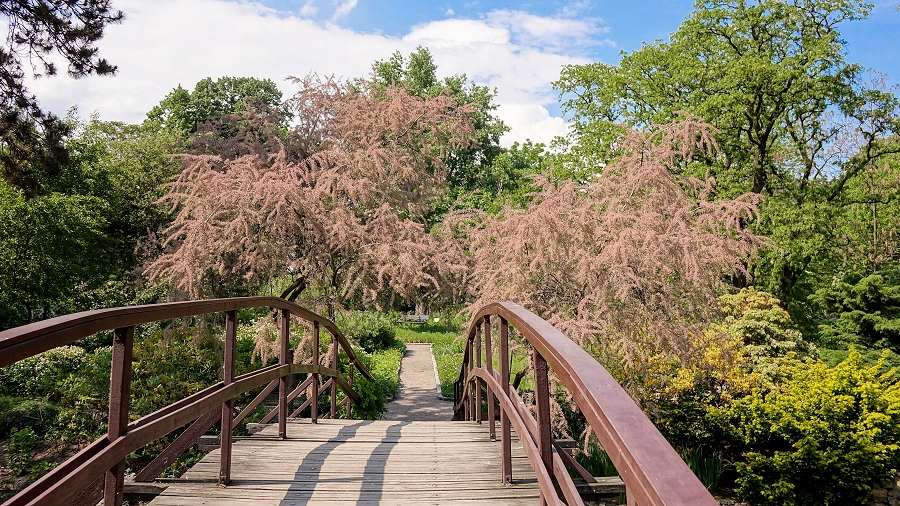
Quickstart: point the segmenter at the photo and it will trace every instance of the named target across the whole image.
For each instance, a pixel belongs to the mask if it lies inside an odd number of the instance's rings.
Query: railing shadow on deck
[[[570,467],[589,483],[596,480],[567,453],[553,441],[550,420],[548,368],[552,370],[571,395],[616,467],[626,487],[627,505],[683,505],[716,506],[717,502],[626,392],[598,362],[579,346],[543,319],[514,303],[504,302],[486,306],[475,315],[469,328],[461,371],[454,385],[454,419],[486,422],[492,441],[496,436],[496,420],[495,405],[499,405],[503,482],[510,483],[512,479],[511,452],[511,426],[515,429],[539,482],[543,504],[584,505],[566,468]],[[510,384],[509,324],[517,330],[531,346],[534,369],[536,418]],[[500,370],[494,370],[490,318],[499,318],[499,349],[496,355]],[[487,413],[482,412],[486,401]]]
[[[338,409],[344,405],[349,419],[352,403],[361,400],[352,388],[354,367],[369,379],[373,378],[356,356],[346,338],[333,322],[284,299],[272,297],[248,297],[134,306],[83,312],[59,317],[0,332],[0,367],[103,331],[113,330],[113,341],[108,428],[107,435],[94,442],[4,503],[9,506],[32,505],[95,505],[102,497],[106,506],[121,506],[123,499],[125,458],[132,452],[193,421],[192,425],[152,462],[137,474],[136,481],[152,481],[215,423],[222,422],[222,434],[230,434],[234,426],[247,416],[278,386],[278,406],[260,421],[266,422],[278,416],[279,438],[286,438],[286,420],[310,405],[312,422],[317,422],[318,395],[330,390],[331,404],[328,416],[335,418]],[[226,316],[223,381],[178,401],[135,421],[129,422],[130,385],[135,325],[221,312]],[[235,377],[235,346],[238,309],[269,307],[280,314],[279,363]],[[289,341],[291,315],[313,324],[313,358],[311,364],[290,364]],[[231,478],[231,437],[220,437],[221,451],[219,484],[227,484]],[[319,361],[319,334],[322,326],[332,335],[331,357],[334,368],[322,367]],[[236,418],[233,412],[234,397],[264,385],[268,385]],[[294,413],[287,413],[291,401],[310,387],[313,394]],[[306,373],[309,378],[288,393],[288,375]],[[340,348],[350,361],[347,381],[338,369]],[[342,402],[336,402],[338,387],[347,395]],[[320,385],[322,377],[330,378]]]

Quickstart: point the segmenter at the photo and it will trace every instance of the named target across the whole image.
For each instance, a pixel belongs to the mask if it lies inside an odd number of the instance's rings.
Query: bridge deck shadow
[[[190,505],[278,506],[409,504],[430,505],[489,503],[503,505],[534,505],[540,500],[535,477],[521,447],[514,441],[513,464],[514,486],[504,487],[500,481],[500,444],[489,441],[487,427],[470,422],[321,420],[315,425],[306,420],[291,420],[288,424],[288,438],[283,441],[277,440],[277,426],[270,426],[255,437],[235,442],[233,447],[232,484],[223,488],[209,482],[218,476],[219,452],[214,450],[183,476],[190,482],[170,484],[164,493],[151,502],[151,506]]]

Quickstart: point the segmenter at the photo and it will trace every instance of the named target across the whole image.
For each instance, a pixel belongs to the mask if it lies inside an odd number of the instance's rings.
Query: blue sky
[[[346,78],[366,75],[373,61],[387,58],[394,50],[407,54],[420,44],[430,47],[441,75],[464,73],[476,82],[497,88],[498,114],[513,130],[502,139],[505,145],[528,138],[545,142],[567,130],[550,83],[557,78],[563,65],[593,62],[618,63],[620,51],[635,51],[644,42],[667,38],[692,10],[692,2],[683,0],[627,2],[602,0],[587,1],[516,2],[501,0],[418,2],[382,0],[113,0],[113,5],[127,13],[123,25],[109,27],[99,46],[102,55],[120,66],[118,77],[71,80],[63,76],[31,84],[43,106],[59,114],[76,104],[82,117],[95,112],[104,120],[140,122],[147,111],[178,84],[190,88],[203,77],[248,76],[273,79],[288,96],[293,90],[287,75],[302,76],[311,71]],[[842,25],[849,60],[888,74],[888,84],[900,84],[900,13],[895,2],[878,2],[869,18]]]

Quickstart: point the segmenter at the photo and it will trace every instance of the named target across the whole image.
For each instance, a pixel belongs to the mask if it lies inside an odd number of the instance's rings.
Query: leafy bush
[[[0,438],[4,437],[16,430],[30,429],[41,436],[57,422],[59,410],[55,405],[41,399],[31,399],[11,397],[0,397],[0,434]]]
[[[395,329],[395,318],[388,314],[377,312],[359,311],[353,313],[348,317],[338,318],[338,324],[348,337],[358,342],[362,348],[369,352],[390,347],[395,341],[396,334]]]
[[[61,387],[64,380],[84,363],[88,357],[82,348],[71,346],[62,346],[16,362],[0,369],[0,395],[21,397],[44,398],[56,401],[61,398]]]
[[[888,276],[888,280],[880,274],[873,274],[857,280],[850,279],[836,283],[834,286],[817,290],[809,299],[818,305],[826,319],[819,327],[822,340],[831,347],[841,347],[848,344],[859,344],[875,348],[890,348],[896,352],[900,352],[900,284],[893,279],[897,276]]]
[[[871,484],[889,478],[900,461],[900,385],[894,371],[883,372],[882,363],[868,368],[860,367],[860,355],[853,350],[845,361],[830,369],[822,362],[799,363],[787,366],[785,383],[768,392],[759,390],[724,409],[731,418],[738,438],[747,450],[743,462],[736,462],[738,475],[736,492],[751,503],[761,505],[861,504],[871,492]]]
[[[26,428],[19,430],[14,430],[6,441],[3,446],[7,461],[7,467],[11,470],[18,476],[26,475],[30,469],[33,463],[33,453],[35,444],[37,440],[37,436],[31,428]]]

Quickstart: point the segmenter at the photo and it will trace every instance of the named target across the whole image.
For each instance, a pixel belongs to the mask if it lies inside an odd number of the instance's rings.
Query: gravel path
[[[442,401],[437,397],[436,388],[436,380],[430,344],[407,344],[407,351],[401,361],[399,392],[392,401],[387,404],[387,412],[384,416],[384,420],[417,421],[449,421],[452,417],[452,402]]]

